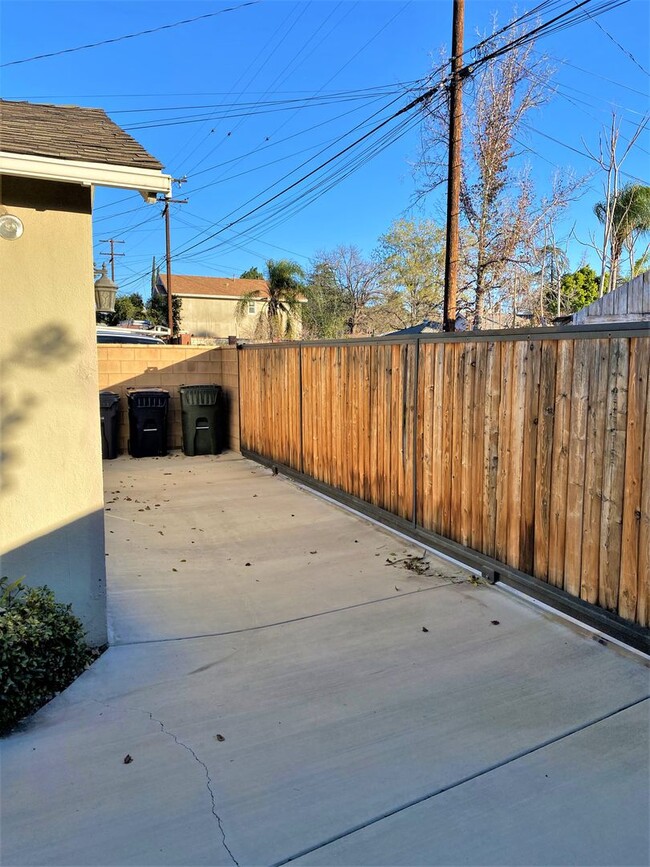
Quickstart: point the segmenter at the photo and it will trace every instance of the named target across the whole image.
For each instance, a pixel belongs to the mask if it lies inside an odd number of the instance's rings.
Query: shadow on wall
[[[83,622],[87,635],[87,642],[93,646],[100,646],[106,642],[106,591],[104,567],[104,509],[99,509],[76,519],[2,554],[2,574],[13,580],[26,576],[26,584],[33,586],[47,585],[55,594],[58,601],[71,604],[75,615]]]
[[[18,395],[11,393],[10,386],[13,372],[18,370],[38,372],[51,369],[68,361],[77,348],[77,344],[70,338],[68,328],[59,324],[53,323],[15,338],[13,346],[9,352],[0,356],[0,368],[2,379],[2,386],[0,390],[0,492],[6,492],[11,486],[10,466],[17,456],[16,434],[19,427],[29,421],[39,404],[39,397],[36,389],[29,389]]]

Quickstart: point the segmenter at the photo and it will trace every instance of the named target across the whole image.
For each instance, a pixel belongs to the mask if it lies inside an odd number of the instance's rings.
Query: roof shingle
[[[267,295],[267,285],[265,280],[234,278],[209,277],[173,274],[172,283],[172,294],[177,295],[195,295],[240,297],[254,291],[262,298]],[[162,287],[166,291],[165,277],[162,273],[159,279]]]
[[[160,170],[164,167],[134,139],[111,120],[102,109],[73,106],[38,104],[0,100],[0,151],[69,160]]]

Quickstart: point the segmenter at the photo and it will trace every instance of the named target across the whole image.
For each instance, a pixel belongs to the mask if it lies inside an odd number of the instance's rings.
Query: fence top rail
[[[454,332],[440,332],[411,335],[388,335],[372,337],[273,342],[267,343],[240,343],[237,348],[247,350],[280,349],[288,349],[304,347],[339,346],[359,346],[372,344],[419,343],[433,343],[446,341],[467,343],[472,342],[555,340],[579,338],[586,339],[636,337],[650,337],[650,323],[642,322],[628,322],[616,324],[606,323],[525,329],[508,329]]]

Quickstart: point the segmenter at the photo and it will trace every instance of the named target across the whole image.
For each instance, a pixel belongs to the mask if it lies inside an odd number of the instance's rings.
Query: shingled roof
[[[172,281],[172,294],[184,295],[227,296],[238,298],[255,291],[261,299],[267,295],[267,285],[265,280],[234,278],[209,277],[174,274]],[[165,275],[161,274],[159,280],[161,287],[166,291]]]
[[[268,297],[267,282],[262,279],[226,278],[174,274],[172,281],[172,295],[187,295],[220,296],[238,298],[253,292],[257,292],[257,297],[261,300]],[[159,285],[166,293],[165,275],[161,274],[159,278]],[[307,301],[301,294],[297,300]]]
[[[102,109],[0,100],[0,151],[19,154],[156,170],[160,170],[164,167],[134,139],[111,120]]]

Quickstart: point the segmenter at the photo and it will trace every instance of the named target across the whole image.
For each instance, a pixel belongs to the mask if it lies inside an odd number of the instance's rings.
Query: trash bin
[[[169,392],[160,388],[128,388],[127,393],[129,412],[129,452],[133,457],[162,456],[167,455],[167,422],[169,398]]]
[[[102,459],[115,459],[118,455],[119,402],[119,394],[109,391],[99,393],[100,413],[100,428],[102,448]]]
[[[183,450],[185,455],[191,456],[209,454],[218,454],[220,450],[219,421],[219,412],[221,400],[221,386],[211,384],[185,385],[179,388],[181,405]]]

